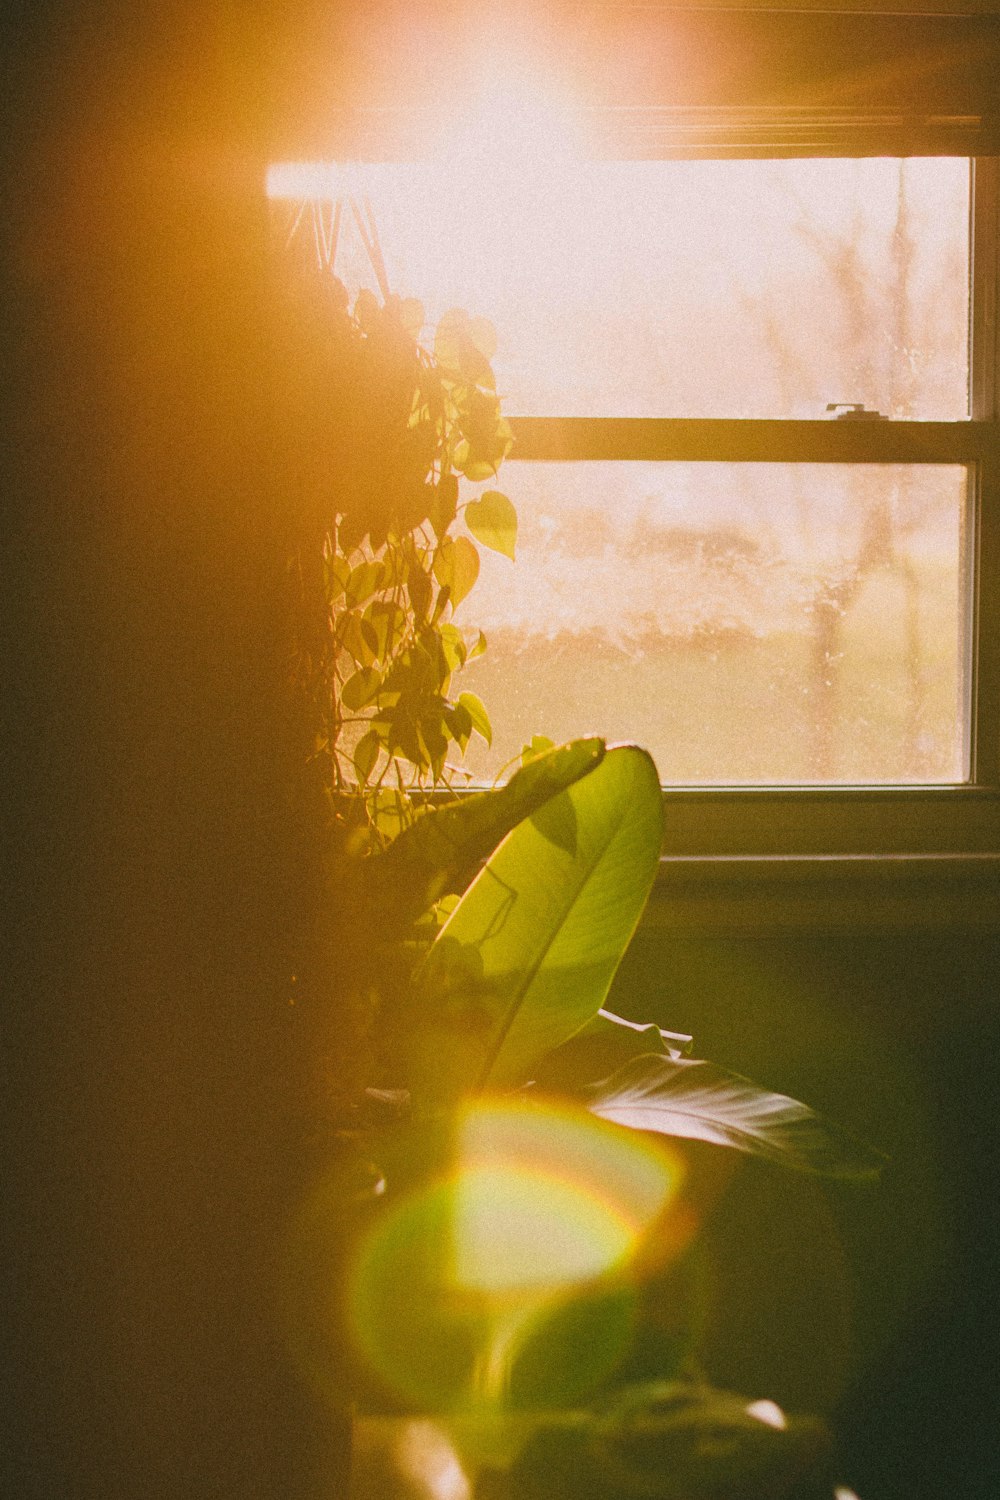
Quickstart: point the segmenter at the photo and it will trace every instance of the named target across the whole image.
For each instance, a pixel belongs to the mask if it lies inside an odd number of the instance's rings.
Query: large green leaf
[[[465,890],[480,864],[495,848],[512,827],[599,765],[605,754],[604,740],[588,737],[552,749],[515,773],[506,785],[432,809],[400,834],[384,853],[364,862],[359,869],[365,905],[373,914],[374,923],[384,935],[387,924],[397,931],[407,926],[444,895]]]
[[[647,753],[630,745],[608,751],[600,765],[511,831],[466,892],[428,954],[417,976],[418,995],[428,1010],[460,1016],[465,1039],[474,1033],[480,1046],[481,1066],[469,1085],[505,1087],[529,1081],[539,1060],[585,1025],[598,1012],[645,905],[656,871],[663,833],[662,795],[655,766]]]
[[[727,1072],[707,1062],[651,1055],[635,1058],[590,1091],[586,1101],[589,1111],[623,1126],[730,1147],[806,1171],[837,1177],[872,1177],[884,1166],[884,1157],[795,1099],[765,1090],[746,1078]]]

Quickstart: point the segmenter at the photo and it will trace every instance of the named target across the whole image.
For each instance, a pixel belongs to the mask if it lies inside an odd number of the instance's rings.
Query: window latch
[[[876,410],[866,408],[863,403],[829,402],[826,406],[826,411],[836,413],[835,420],[888,420],[887,416]]]

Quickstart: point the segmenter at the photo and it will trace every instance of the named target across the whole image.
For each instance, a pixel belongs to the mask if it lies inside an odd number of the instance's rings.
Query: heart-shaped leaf
[[[473,543],[463,536],[452,539],[448,537],[440,546],[434,564],[434,574],[442,588],[448,588],[452,605],[456,607],[472,589],[478,577],[480,564],[478,552]]]
[[[473,728],[485,741],[487,745],[492,745],[492,727],[488,714],[484,705],[477,695],[468,691],[464,691],[459,694],[458,703],[468,714]]]
[[[517,516],[515,508],[507,496],[496,490],[486,490],[478,499],[469,502],[465,510],[465,522],[473,536],[485,546],[514,560],[517,535]]]

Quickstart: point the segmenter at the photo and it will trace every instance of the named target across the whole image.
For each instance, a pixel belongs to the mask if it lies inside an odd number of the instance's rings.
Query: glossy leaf
[[[360,782],[366,782],[377,762],[380,748],[379,735],[372,730],[368,730],[360,739],[354,751],[353,762]]]
[[[468,594],[478,578],[480,562],[476,547],[466,538],[460,536],[443,542],[438,551],[434,566],[434,573],[440,585],[449,589],[452,605],[457,606]]]
[[[517,535],[517,515],[513,505],[507,496],[496,490],[487,490],[476,500],[469,502],[465,511],[465,519],[469,530],[476,539],[491,549],[514,560]]]
[[[586,1102],[590,1112],[621,1125],[728,1147],[803,1170],[836,1177],[872,1177],[884,1166],[884,1158],[839,1127],[792,1098],[765,1090],[751,1081],[706,1062],[658,1056],[640,1056],[594,1087]]]
[[[609,751],[596,769],[543,807],[566,803],[577,834],[572,852],[529,818],[511,831],[472,883],[422,965],[416,983],[427,1005],[446,1003],[453,964],[443,959],[457,945],[475,952],[482,964],[482,981],[475,995],[464,997],[479,1008],[482,1031],[482,1060],[477,1085],[503,1087],[530,1080],[540,1058],[581,1029],[599,1010],[644,907],[655,875],[663,833],[662,796],[655,767],[647,753],[629,745]]]
[[[476,730],[489,746],[492,742],[492,727],[485,707],[476,694],[468,691],[459,693],[458,702],[467,712],[475,732]]]
[[[379,672],[372,668],[363,668],[346,680],[341,692],[341,699],[344,706],[351,711],[358,711],[376,697],[382,680]]]

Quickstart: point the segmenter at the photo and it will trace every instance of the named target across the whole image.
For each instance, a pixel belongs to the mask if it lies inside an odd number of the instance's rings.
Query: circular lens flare
[[[349,1275],[348,1304],[354,1339],[366,1363],[387,1387],[433,1410],[502,1403],[509,1374],[527,1340],[557,1304],[589,1297],[627,1279],[645,1232],[664,1215],[680,1187],[680,1165],[658,1146],[573,1108],[513,1099],[479,1100],[457,1118],[447,1169],[386,1209],[361,1242]],[[596,1349],[594,1366],[606,1364],[605,1351]]]

